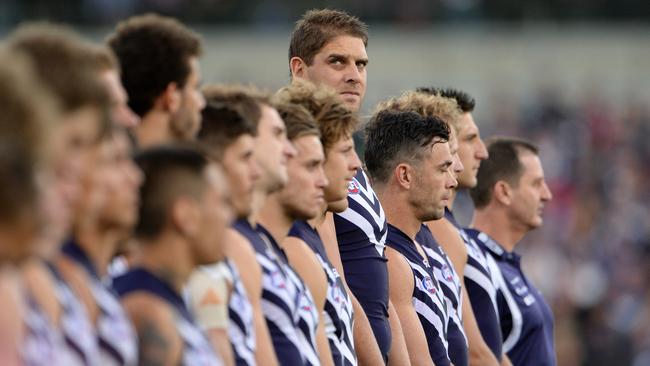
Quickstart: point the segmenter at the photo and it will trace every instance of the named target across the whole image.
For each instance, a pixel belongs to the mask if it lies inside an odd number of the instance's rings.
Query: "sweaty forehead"
[[[351,57],[357,59],[363,59],[367,58],[366,48],[361,38],[347,35],[341,35],[333,38],[323,46],[317,55],[325,57],[335,54],[347,57]]]

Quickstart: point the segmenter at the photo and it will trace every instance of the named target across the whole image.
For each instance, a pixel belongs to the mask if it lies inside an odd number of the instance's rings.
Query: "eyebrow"
[[[445,161],[438,166],[441,168],[447,168],[451,166],[453,162],[451,160],[447,160]]]
[[[368,58],[366,57],[359,58],[357,59],[353,57],[349,54],[332,53],[327,56],[328,59],[332,58],[335,59],[344,59],[346,60],[351,58],[355,59],[355,62],[363,62],[368,63]]]

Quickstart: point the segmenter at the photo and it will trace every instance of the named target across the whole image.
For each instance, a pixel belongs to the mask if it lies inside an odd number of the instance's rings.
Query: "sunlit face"
[[[463,113],[461,120],[461,128],[458,137],[458,154],[465,169],[458,177],[459,188],[473,188],[477,183],[476,178],[481,161],[487,159],[488,153],[486,148],[480,136],[479,130],[474,121],[471,113]]]
[[[239,137],[229,146],[225,149],[222,163],[228,183],[236,218],[245,218],[251,213],[253,192],[255,184],[260,175],[260,170],[253,156],[256,140],[252,135],[244,134]]]
[[[353,36],[343,35],[332,39],[315,55],[311,65],[306,65],[303,73],[293,75],[294,77],[306,79],[316,84],[322,84],[333,88],[341,97],[351,110],[358,111],[365,95],[367,77],[366,68],[368,61],[366,49],[362,39]]]
[[[338,201],[345,202],[347,207],[347,197],[349,185],[352,180],[361,166],[359,158],[354,148],[354,142],[351,136],[343,138],[332,145],[328,151],[324,167],[325,174],[329,183],[325,190],[325,198],[328,203]]]
[[[231,224],[234,217],[232,206],[228,198],[230,194],[228,186],[221,170],[216,165],[212,164],[206,169],[205,175],[207,183],[207,187],[200,202],[197,202],[200,212],[198,233],[194,239],[194,248],[195,260],[198,265],[215,263],[224,259],[225,255],[225,245],[223,241],[227,229]]]
[[[266,105],[262,105],[261,109],[262,113],[258,126],[258,132],[254,152],[254,156],[257,163],[261,170],[260,178],[258,181],[258,187],[265,192],[270,193],[281,189],[286,183],[288,179],[287,170],[287,160],[295,155],[296,151],[287,138],[285,125],[283,120],[275,109]]]
[[[552,199],[552,195],[545,181],[543,169],[539,158],[537,155],[527,152],[522,152],[519,158],[523,168],[523,172],[516,187],[512,187],[513,195],[508,214],[512,222],[518,223],[526,229],[531,230],[541,226],[543,222],[542,214],[545,203]]]
[[[310,219],[314,218],[320,214],[326,203],[324,189],[328,183],[323,167],[324,161],[324,155],[322,145],[319,138],[314,135],[310,135],[297,138],[293,142],[297,152],[296,156],[289,159],[288,166],[288,171],[289,179],[287,184],[280,192],[279,199],[288,216],[294,219]]]
[[[98,142],[99,128],[101,119],[99,111],[92,107],[85,107],[64,115],[59,125],[53,130],[50,137],[51,148],[47,163],[47,169],[40,175],[40,186],[42,190],[40,196],[40,218],[44,224],[40,242],[52,247],[38,248],[39,254],[47,256],[54,252],[54,248],[60,244],[70,228],[73,208],[77,206],[81,190],[81,178],[86,175],[94,159],[96,152],[95,148]]]
[[[108,92],[112,103],[111,112],[112,121],[117,124],[129,128],[134,128],[139,124],[140,120],[138,116],[134,113],[128,105],[128,96],[121,82],[119,74],[116,70],[106,70],[101,74],[101,78],[107,87]]]
[[[448,142],[438,142],[434,143],[429,152],[425,154],[420,163],[413,167],[413,172],[414,180],[410,191],[409,202],[412,206],[418,219],[422,221],[436,220],[442,218],[444,214],[444,208],[448,205],[452,194],[452,189],[456,188],[457,182],[451,169],[453,162],[453,158],[450,151]]]
[[[190,73],[183,88],[179,90],[181,94],[181,104],[178,110],[172,116],[170,124],[171,131],[173,136],[180,140],[192,140],[196,137],[201,125],[201,112],[206,104],[204,97],[200,90],[201,80],[201,73],[198,57],[189,57]]]

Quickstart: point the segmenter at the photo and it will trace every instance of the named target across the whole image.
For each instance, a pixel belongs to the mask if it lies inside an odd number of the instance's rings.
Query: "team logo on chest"
[[[433,281],[430,276],[426,275],[423,280],[423,285],[426,291],[430,293],[431,294],[435,294],[436,292],[436,288]]]
[[[358,182],[355,180],[353,180],[349,182],[348,187],[348,193],[351,194],[358,194],[360,189]]]
[[[282,274],[279,270],[274,270],[271,274],[271,279],[272,283],[275,287],[283,289],[286,287],[283,275]]]
[[[441,270],[443,277],[447,282],[452,282],[453,278],[453,274],[450,268],[447,264],[443,264]]]

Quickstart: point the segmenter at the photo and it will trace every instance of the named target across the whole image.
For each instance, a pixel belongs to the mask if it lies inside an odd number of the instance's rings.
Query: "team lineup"
[[[274,93],[243,85],[202,84],[200,60],[204,51],[201,36],[173,18],[152,14],[131,17],[119,23],[103,44],[90,42],[65,26],[36,23],[20,25],[0,46],[0,175],[1,295],[5,302],[0,320],[0,365],[341,365],[490,365],[556,365],[552,309],[526,276],[515,248],[527,233],[543,225],[543,206],[552,199],[536,145],[518,137],[491,137],[483,141],[473,115],[476,103],[471,95],[452,86],[413,85],[413,89],[378,103],[366,121],[358,115],[366,93],[368,28],[359,18],[338,10],[309,10],[297,21],[290,37],[288,59],[291,82]],[[471,225],[463,228],[454,217],[453,203],[459,190],[467,190],[475,208]],[[363,160],[356,154],[354,133],[363,132],[365,151]]]

